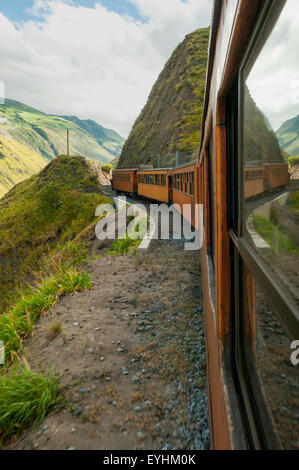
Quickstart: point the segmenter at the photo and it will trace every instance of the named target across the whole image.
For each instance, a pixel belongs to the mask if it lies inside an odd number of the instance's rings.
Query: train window
[[[299,398],[298,391],[299,387],[298,374],[296,367],[292,364],[291,359],[292,350],[290,348],[290,341],[288,336],[281,323],[277,318],[269,302],[264,295],[258,284],[255,285],[253,302],[256,306],[256,358],[260,379],[263,385],[262,389],[268,410],[275,426],[275,430],[284,449],[298,449],[298,412]]]
[[[155,175],[155,185],[160,185],[160,175]]]
[[[214,230],[214,198],[213,179],[214,181],[213,174],[213,140],[212,138],[209,145],[208,154],[208,167],[209,189],[209,214],[210,236],[210,252],[212,257],[213,263],[214,261],[214,243],[215,239]]]
[[[232,288],[231,302],[233,315],[232,320],[233,362],[235,370],[235,381],[239,393],[249,445],[254,448],[275,448],[280,446],[293,449],[298,446],[298,367],[291,362],[292,352],[291,345],[293,340],[299,340],[299,288],[298,275],[299,253],[299,175],[294,172],[291,176],[288,161],[294,147],[289,133],[298,118],[298,101],[291,98],[292,90],[286,85],[296,82],[299,56],[297,44],[299,15],[299,0],[289,0],[285,2],[265,2],[243,67],[240,72],[240,82],[235,82],[229,99],[227,120],[230,131],[228,136],[229,210],[229,223],[232,246],[231,256]]]
[[[297,34],[299,23],[299,0],[288,0],[272,31],[261,50],[254,53],[245,70],[245,79],[243,95],[244,108],[243,155],[245,170],[244,186],[245,208],[244,232],[257,253],[275,274],[294,302],[299,308],[299,288],[298,275],[299,253],[299,173],[295,172],[290,180],[288,159],[293,152],[299,152],[291,143],[298,118],[298,101],[290,100],[290,88],[285,85],[296,79],[299,56],[299,50],[297,46]]]
[[[193,195],[194,195],[194,172],[191,172],[190,175],[190,194]]]
[[[162,186],[166,186],[166,176],[167,175],[163,174],[161,176],[161,184]]]

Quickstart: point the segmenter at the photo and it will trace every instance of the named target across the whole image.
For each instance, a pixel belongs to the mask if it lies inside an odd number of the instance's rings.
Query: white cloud
[[[143,23],[107,10],[98,2],[94,8],[76,7],[73,3],[60,0],[36,0],[32,11],[36,16],[36,21],[28,21],[17,28],[0,12],[0,79],[5,82],[7,96],[21,101],[48,112],[59,114],[75,114],[83,118],[92,118],[126,136],[145,102],[153,84],[172,51],[187,33],[209,24],[212,0],[130,0],[148,20]]]
[[[299,114],[298,98],[299,94],[299,73],[298,69],[299,59],[298,36],[299,0],[288,0],[288,1],[280,17],[255,64],[249,76],[248,84],[251,94],[259,108],[262,110],[269,120],[274,130],[276,130],[287,120],[294,117]]]

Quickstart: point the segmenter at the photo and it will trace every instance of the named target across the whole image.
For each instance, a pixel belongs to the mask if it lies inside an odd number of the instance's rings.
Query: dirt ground
[[[29,429],[21,438],[5,447],[9,449],[67,449],[71,450],[104,449],[179,449],[208,448],[209,442],[206,390],[206,372],[204,327],[201,292],[201,278],[198,253],[184,251],[178,244],[155,240],[148,251],[111,257],[104,256],[100,245],[94,247],[94,254],[103,256],[97,259],[94,255],[88,266],[94,282],[92,290],[61,299],[52,311],[37,322],[33,336],[24,343],[25,355],[33,370],[53,368],[60,377],[61,390],[65,398],[65,407],[49,414],[38,428]],[[55,337],[52,326],[56,323],[60,330]]]

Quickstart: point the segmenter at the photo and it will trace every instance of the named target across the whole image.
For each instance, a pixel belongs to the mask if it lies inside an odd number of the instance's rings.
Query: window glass
[[[162,175],[161,176],[161,184],[162,186],[166,186],[166,175],[164,174]]]
[[[209,211],[210,217],[209,215],[210,229],[210,253],[212,257],[213,263],[214,261],[214,244],[215,240],[214,227],[214,193],[213,180],[214,182],[213,175],[213,139],[211,139],[208,150],[208,173],[209,195]]]
[[[194,172],[191,172],[190,175],[190,194],[193,195],[194,195]]]
[[[263,386],[263,391],[267,406],[274,423],[276,432],[284,449],[299,449],[299,443],[298,438],[299,434],[298,408],[299,410],[299,391],[298,370],[295,364],[292,363],[292,354],[296,352],[291,347],[291,341],[278,320],[271,306],[263,294],[262,290],[257,286],[253,293],[253,305],[256,305],[256,344],[257,362],[259,373]]]
[[[298,39],[299,17],[299,0],[288,0],[268,38],[260,51],[256,52],[245,71],[244,96],[244,112],[243,157],[244,163],[245,233],[247,238],[274,274],[278,277],[289,296],[299,307],[299,131],[299,87],[298,74],[299,54]]]

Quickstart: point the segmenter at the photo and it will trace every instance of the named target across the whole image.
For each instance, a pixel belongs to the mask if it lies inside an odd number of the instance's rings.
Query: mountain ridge
[[[292,156],[299,156],[299,113],[298,115],[284,122],[276,132],[278,138],[282,149],[287,153]]]
[[[82,120],[75,116],[62,116],[45,113],[23,103],[14,100],[6,99],[4,104],[0,105],[0,197],[4,195],[11,187],[40,170],[55,157],[66,152],[66,130],[70,131],[70,153],[74,155],[85,155],[102,163],[109,163],[119,155],[125,140],[111,129],[107,129],[91,119]]]

